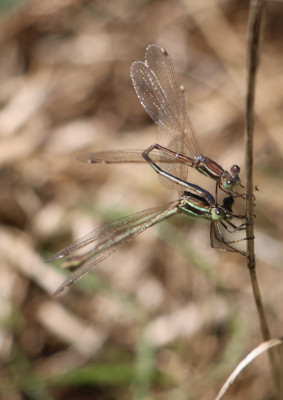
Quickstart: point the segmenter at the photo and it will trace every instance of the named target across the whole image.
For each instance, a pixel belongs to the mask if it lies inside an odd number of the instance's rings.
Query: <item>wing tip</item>
[[[96,163],[96,161],[92,159],[92,158],[91,154],[87,153],[89,154],[82,154],[76,157],[76,158],[78,161],[90,164],[92,163]]]
[[[55,296],[58,295],[62,293],[70,287],[74,282],[74,280],[70,278],[66,280],[55,290],[54,294]]]
[[[61,259],[65,257],[65,255],[64,254],[60,254],[60,252],[59,252],[45,260],[45,263],[48,263],[56,261]]]

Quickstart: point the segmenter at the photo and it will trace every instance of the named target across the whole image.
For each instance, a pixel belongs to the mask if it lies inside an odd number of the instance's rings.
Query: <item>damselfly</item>
[[[225,191],[234,192],[234,186],[242,186],[239,176],[240,169],[238,165],[233,165],[229,172],[225,170],[217,163],[211,159],[202,155],[195,129],[187,113],[184,88],[178,84],[172,62],[166,50],[159,45],[151,44],[146,49],[144,62],[140,61],[133,62],[130,73],[136,93],[144,109],[158,126],[159,142],[150,146],[147,150],[118,150],[84,154],[77,158],[81,161],[91,163],[138,163],[146,161],[150,163],[158,173],[162,173],[170,181],[172,177],[182,180],[187,182],[187,166],[192,167],[201,173],[217,181],[216,191],[219,186]],[[156,164],[160,167],[155,168]]]
[[[152,208],[120,219],[95,230],[68,246],[47,260],[49,262],[73,255],[76,251],[85,247],[90,244],[94,244],[94,248],[76,260],[80,260],[79,265],[75,272],[61,284],[54,294],[62,292],[84,275],[95,267],[99,263],[128,241],[152,226],[178,213],[182,213],[192,217],[205,219],[211,221],[210,238],[211,246],[227,251],[239,251],[233,247],[233,243],[239,242],[234,240],[230,241],[225,238],[226,232],[233,233],[233,232],[245,229],[245,222],[237,227],[232,221],[233,218],[232,207],[234,200],[232,196],[226,197],[223,202],[222,206],[217,205],[213,196],[201,188],[193,185],[198,192],[202,193],[202,196],[186,191],[180,196],[178,200],[170,203],[162,207]],[[241,216],[236,216],[236,218],[241,218]],[[244,255],[246,254],[240,251]]]

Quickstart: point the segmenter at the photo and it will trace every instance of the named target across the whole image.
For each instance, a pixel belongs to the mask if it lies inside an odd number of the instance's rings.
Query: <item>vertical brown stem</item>
[[[247,197],[246,200],[247,230],[247,237],[250,238],[247,242],[247,265],[250,272],[251,282],[255,301],[260,321],[262,336],[264,340],[270,340],[270,334],[258,284],[256,273],[256,267],[254,247],[254,206],[253,183],[253,145],[254,123],[254,110],[256,79],[256,75],[258,64],[258,60],[260,36],[260,30],[263,12],[264,0],[251,0],[248,33],[248,52],[247,59],[248,67],[247,86],[246,109],[246,178]],[[269,349],[269,356],[273,378],[277,391],[277,397],[281,399],[280,392],[280,371],[276,363],[276,355],[274,349]]]

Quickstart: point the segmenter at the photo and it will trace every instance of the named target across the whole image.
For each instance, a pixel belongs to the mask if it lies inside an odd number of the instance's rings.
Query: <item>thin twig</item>
[[[246,201],[247,229],[247,238],[251,238],[247,242],[247,265],[250,272],[251,283],[261,326],[262,337],[266,341],[271,338],[266,318],[256,275],[256,267],[254,247],[254,206],[253,183],[253,144],[254,122],[254,108],[256,81],[256,74],[258,65],[258,61],[260,34],[260,30],[263,12],[264,0],[251,0],[250,7],[250,12],[248,32],[248,68],[247,87],[246,110],[246,179],[247,197]],[[277,389],[278,399],[282,397],[282,393],[280,397],[280,371],[276,364],[276,357],[274,349],[270,349],[269,356],[273,378]]]

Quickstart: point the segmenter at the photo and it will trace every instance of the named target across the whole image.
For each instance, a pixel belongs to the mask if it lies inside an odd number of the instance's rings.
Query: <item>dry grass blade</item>
[[[267,351],[272,348],[281,344],[282,344],[283,340],[282,338],[275,338],[277,339],[272,339],[268,341],[261,344],[249,353],[238,365],[222,387],[215,399],[215,400],[219,400],[224,396],[228,389],[232,384],[243,369],[250,364],[253,360],[264,352]]]

